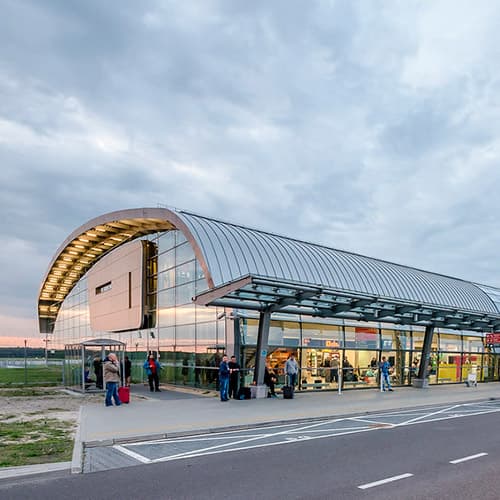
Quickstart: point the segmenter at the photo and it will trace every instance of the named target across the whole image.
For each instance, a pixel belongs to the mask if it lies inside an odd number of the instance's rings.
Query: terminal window
[[[106,292],[112,289],[112,285],[111,281],[108,282],[98,287],[96,287],[95,291],[96,295]]]

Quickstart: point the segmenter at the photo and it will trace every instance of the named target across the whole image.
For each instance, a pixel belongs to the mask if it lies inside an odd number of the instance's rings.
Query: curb
[[[81,440],[81,427],[83,407],[80,406],[77,423],[77,430],[75,435],[73,451],[71,465],[71,474],[78,474],[82,473],[83,469],[83,456],[84,444]]]
[[[70,470],[71,466],[71,462],[55,462],[57,463],[38,464],[34,465],[24,466],[10,467],[0,468],[0,479],[3,479],[13,477],[18,477],[27,475],[40,474],[46,473],[66,470]]]
[[[102,440],[89,441],[81,443],[83,448],[106,447],[122,444],[146,441],[150,441],[211,434],[257,428],[288,424],[297,424],[311,422],[317,422],[334,418],[339,419],[398,411],[430,408],[434,408],[437,404],[427,404],[425,405],[406,407],[397,407],[375,411],[369,411],[350,413],[313,417],[306,417],[294,419],[289,419],[273,420],[265,422],[252,423],[194,430],[179,431],[166,433],[149,434],[119,438],[110,438]],[[440,405],[453,404],[457,405],[485,401],[497,400],[499,398],[490,397],[486,398],[449,402],[451,403],[440,403]]]

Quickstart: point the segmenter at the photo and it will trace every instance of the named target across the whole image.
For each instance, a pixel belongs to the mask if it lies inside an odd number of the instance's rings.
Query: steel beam
[[[255,360],[254,382],[258,385],[264,385],[264,377],[266,360],[268,352],[268,345],[271,313],[268,311],[260,312],[258,331],[257,348]]]

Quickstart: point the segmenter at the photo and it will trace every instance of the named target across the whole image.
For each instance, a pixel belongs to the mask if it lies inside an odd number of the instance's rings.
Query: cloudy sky
[[[500,187],[500,7],[492,1],[386,1],[202,0],[182,1],[0,0],[0,240],[0,345],[10,337],[29,338],[37,336],[36,307],[39,286],[54,251],[73,230],[91,218],[113,210],[163,204],[482,283],[500,286],[499,235],[497,219]]]

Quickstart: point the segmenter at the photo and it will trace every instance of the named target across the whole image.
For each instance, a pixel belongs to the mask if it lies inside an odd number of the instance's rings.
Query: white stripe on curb
[[[406,478],[412,477],[414,475],[410,473],[406,473],[401,475],[388,478],[374,482],[358,486],[359,489],[366,489],[385,484],[391,482]]]

